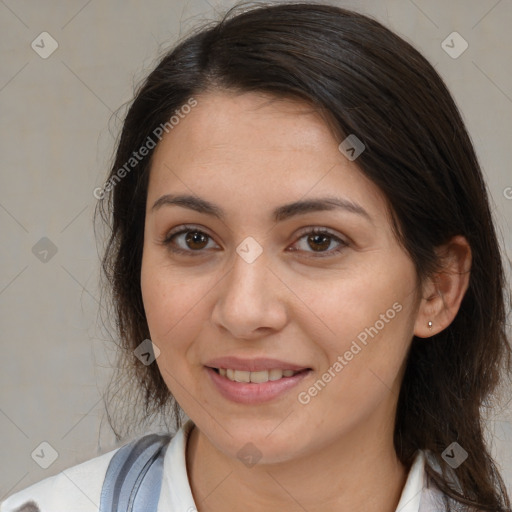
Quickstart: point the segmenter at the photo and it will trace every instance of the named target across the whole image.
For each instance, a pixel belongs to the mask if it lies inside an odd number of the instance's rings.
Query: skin
[[[304,103],[249,93],[218,91],[197,96],[198,105],[160,142],[153,156],[148,192],[141,280],[143,299],[151,337],[161,352],[156,362],[169,389],[195,424],[187,446],[187,470],[198,512],[265,510],[394,512],[410,469],[398,462],[393,446],[394,416],[405,360],[413,334],[427,338],[452,322],[468,284],[470,251],[463,237],[457,237],[443,249],[449,271],[419,284],[413,262],[394,237],[384,195],[338,149],[339,142],[319,115]],[[298,386],[266,404],[251,405],[234,403],[222,397],[210,381],[204,366],[209,359],[229,355],[245,358],[272,357],[314,369]],[[298,393],[309,389],[365,329],[373,325],[397,302],[402,308],[307,405],[298,402]],[[285,203],[327,195],[342,197],[363,207],[371,219],[343,209],[310,212],[275,223],[270,212]],[[158,197],[168,194],[194,194],[226,210],[223,220],[176,205],[151,209]],[[161,242],[172,229],[189,223],[209,236],[187,245],[185,233],[174,238],[174,246],[199,255],[175,254]],[[253,263],[247,263],[235,250],[250,235],[264,251]],[[236,453],[250,441],[262,455],[256,466],[246,467]],[[334,234],[324,245],[307,238],[310,227],[326,228]]]

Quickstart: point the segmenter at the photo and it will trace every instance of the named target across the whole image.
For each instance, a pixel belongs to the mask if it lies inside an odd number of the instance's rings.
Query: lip
[[[284,377],[275,381],[268,381],[264,383],[242,383],[232,381],[226,377],[222,376],[209,366],[204,368],[217,389],[223,397],[234,402],[244,404],[258,404],[270,401],[281,396],[294,387],[307,376],[311,373],[312,369],[305,369],[299,373],[289,377]]]
[[[251,371],[251,372],[275,369],[299,371],[310,368],[307,366],[301,366],[280,360],[277,359],[267,358],[242,359],[234,356],[228,356],[226,357],[216,358],[207,362],[205,366],[212,368],[222,368],[245,371]]]

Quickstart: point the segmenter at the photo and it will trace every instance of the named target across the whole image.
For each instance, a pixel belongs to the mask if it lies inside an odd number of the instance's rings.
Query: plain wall
[[[0,36],[2,51],[0,82],[0,132],[1,148],[0,223],[2,235],[0,277],[1,349],[0,394],[0,498],[116,446],[105,420],[101,393],[109,373],[105,342],[98,321],[98,289],[99,259],[91,220],[96,201],[92,190],[104,182],[119,127],[113,112],[132,98],[133,87],[153,65],[160,51],[201,21],[217,17],[214,10],[234,3],[197,0],[149,1],[92,0],[30,2],[26,0],[0,2]],[[496,218],[503,237],[503,247],[512,262],[512,174],[511,170],[512,112],[512,2],[493,0],[368,0],[332,2],[373,16],[417,47],[430,61],[445,80],[463,114],[488,181]],[[509,486],[512,479],[512,416],[510,410],[499,413],[489,425],[489,431],[495,434],[493,449]],[[456,60],[446,53],[440,43],[455,30],[469,43],[468,49]],[[43,442],[48,442],[59,454],[49,469],[42,469],[30,455]],[[47,32],[58,42],[58,49],[44,60],[30,45],[43,32]],[[44,263],[32,251],[49,250]]]

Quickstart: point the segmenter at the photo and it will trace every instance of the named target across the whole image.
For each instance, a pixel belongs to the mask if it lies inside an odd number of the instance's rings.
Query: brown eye
[[[205,253],[210,240],[212,240],[210,236],[202,231],[192,226],[182,226],[181,230],[169,233],[160,243],[168,248],[171,252],[193,256],[198,256]]]
[[[197,250],[203,249],[207,243],[208,235],[205,234],[199,231],[188,231],[185,238],[185,242],[190,249]]]
[[[206,254],[206,249],[208,249],[208,243],[213,240],[210,235],[192,226],[182,226],[182,229],[176,232],[172,232],[161,241],[161,244],[166,246],[171,252],[191,256],[200,256]],[[296,251],[305,253],[312,257],[325,257],[332,256],[340,252],[347,247],[349,243],[325,229],[315,228],[305,232],[300,236],[299,241],[304,239],[305,243],[301,243],[299,248],[292,248],[292,251]],[[329,250],[329,247],[334,243],[339,245],[333,249]]]
[[[299,241],[304,239],[305,243],[295,243],[299,245],[299,249],[293,249],[293,251],[305,252],[309,257],[312,253],[312,257],[326,257],[335,255],[345,249],[350,244],[344,240],[323,228],[314,228],[305,232],[300,236]],[[339,245],[333,249],[328,250],[333,242]]]
[[[332,236],[323,234],[313,234],[308,236],[307,240],[310,247],[315,251],[322,251],[327,250],[331,243]]]

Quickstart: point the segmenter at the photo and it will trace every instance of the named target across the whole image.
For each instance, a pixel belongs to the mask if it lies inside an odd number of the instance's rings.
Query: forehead
[[[149,202],[161,193],[185,193],[218,198],[222,202],[232,202],[236,197],[245,199],[245,207],[249,208],[248,202],[264,206],[278,204],[308,196],[331,194],[336,191],[349,195],[352,200],[367,203],[374,209],[387,208],[382,194],[373,183],[362,174],[355,161],[349,161],[338,149],[340,141],[327,125],[325,119],[307,103],[255,93],[237,94],[221,91],[196,96],[197,105],[174,126],[158,145],[153,156],[148,194]]]
[[[249,152],[316,151],[327,143],[336,142],[319,113],[307,103],[296,100],[275,97],[260,93],[236,93],[225,91],[215,91],[196,96],[197,105],[176,124],[156,149],[156,154],[160,153],[164,147],[185,145],[195,149],[194,155],[186,155],[197,157],[217,151],[234,153],[238,150]]]

